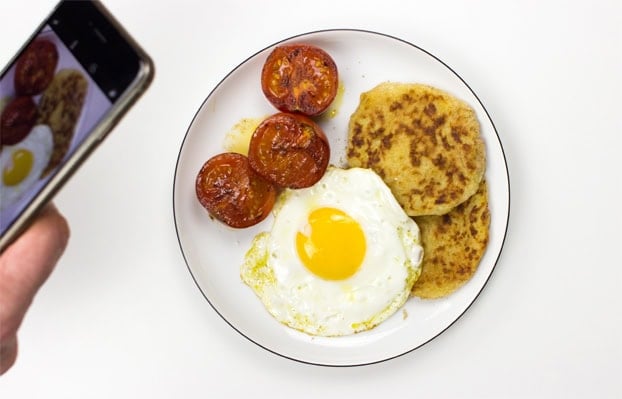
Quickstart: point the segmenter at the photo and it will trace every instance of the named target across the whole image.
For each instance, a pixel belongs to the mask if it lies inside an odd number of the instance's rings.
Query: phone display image
[[[14,63],[0,79],[0,227],[3,231],[17,216],[61,164],[81,142],[111,106],[111,102],[68,48],[48,24],[22,52]],[[90,68],[97,68],[95,63]]]

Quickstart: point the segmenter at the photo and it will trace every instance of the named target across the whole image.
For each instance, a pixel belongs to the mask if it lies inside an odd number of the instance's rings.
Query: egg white
[[[3,179],[0,177],[0,208],[4,209],[19,201],[29,189],[38,182],[42,173],[49,162],[53,148],[53,136],[50,127],[46,125],[36,125],[22,141],[13,145],[3,146],[0,155],[0,172],[11,165],[13,161],[12,157],[14,152],[23,149],[30,151],[33,155],[34,159],[32,167],[26,178],[16,185],[5,185]]]
[[[329,336],[341,336],[371,329],[395,313],[408,299],[413,284],[419,276],[423,250],[420,244],[418,226],[402,209],[382,179],[371,170],[362,168],[342,169],[330,167],[322,179],[312,187],[296,190],[286,190],[280,197],[275,207],[274,223],[270,232],[264,232],[256,236],[241,268],[241,279],[253,289],[271,315],[281,323],[312,335]],[[311,273],[299,259],[295,243],[296,234],[305,227],[310,211],[322,207],[332,207],[342,210],[359,223],[366,237],[366,252],[362,264],[355,274],[345,280],[325,280]]]

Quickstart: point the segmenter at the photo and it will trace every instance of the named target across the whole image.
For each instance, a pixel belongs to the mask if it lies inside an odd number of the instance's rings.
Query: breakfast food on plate
[[[28,134],[34,126],[37,120],[38,113],[36,104],[31,96],[19,96],[6,104],[0,115],[0,142],[2,146],[15,144],[23,140]]]
[[[381,178],[371,170],[359,168],[343,169],[329,167],[320,181],[311,187],[295,190],[287,189],[276,199],[274,223],[271,230],[257,235],[246,255],[240,272],[242,280],[254,291],[270,314],[278,321],[290,327],[312,335],[327,336],[341,336],[371,329],[396,312],[410,296],[412,286],[419,276],[423,253],[419,241],[419,230],[415,222],[405,213]]]
[[[18,95],[36,95],[41,93],[51,82],[58,63],[59,55],[55,44],[45,39],[37,39],[27,47],[17,60],[15,69],[14,82],[15,90]]]
[[[49,127],[44,125],[36,125],[23,140],[13,145],[4,145],[0,151],[0,170],[2,174],[0,181],[0,208],[4,208],[13,204],[21,198],[24,193],[38,181],[51,156],[53,147],[53,142],[52,133]]]
[[[385,82],[362,94],[359,105],[350,118],[346,148],[347,169],[329,166],[330,146],[319,120],[310,119],[325,111],[334,100],[338,87],[337,67],[331,57],[323,50],[313,46],[293,44],[277,46],[269,55],[262,69],[261,82],[264,95],[281,112],[256,121],[246,119],[236,126],[236,133],[253,121],[253,132],[249,141],[246,134],[227,135],[229,152],[216,155],[205,163],[197,175],[196,191],[199,201],[213,217],[232,227],[249,227],[265,219],[272,210],[271,228],[256,235],[245,255],[240,270],[241,280],[252,289],[270,315],[284,325],[313,336],[336,337],[370,330],[397,312],[411,296],[427,299],[447,296],[466,283],[476,271],[488,242],[490,218],[485,177],[485,146],[474,110],[464,102],[442,90],[422,84]]]
[[[475,193],[484,174],[486,161],[484,143],[480,135],[480,127],[473,109],[464,102],[449,94],[436,88],[420,84],[384,82],[361,95],[359,106],[351,116],[348,129],[347,160],[351,166],[371,168],[383,178],[407,213],[412,216],[445,214]]]
[[[69,69],[61,69],[54,77],[50,84],[43,93],[39,105],[39,116],[38,123],[47,125],[51,127],[54,139],[54,150],[49,163],[44,172],[44,176],[59,165],[67,152],[72,141],[75,128],[81,113],[88,86],[88,82],[80,71]]]
[[[256,173],[250,166],[246,156],[238,153],[223,153],[215,156],[206,161],[197,175],[195,186],[197,198],[213,217],[234,228],[241,228],[256,224],[265,219],[272,209],[276,196],[276,187]]]
[[[352,166],[368,167],[376,171],[392,190],[398,201],[419,226],[424,253],[421,276],[413,286],[412,295],[427,299],[444,297],[452,293],[467,282],[476,271],[488,241],[490,219],[487,188],[484,178],[486,159],[485,148],[476,115],[470,106],[448,93],[433,87],[421,84],[385,82],[362,94],[357,108],[350,118],[347,151],[348,162]]]
[[[268,56],[263,66],[261,74],[261,82],[262,90],[267,99],[278,109],[284,112],[297,112],[311,116],[319,115],[326,110],[336,96],[338,87],[338,70],[335,62],[329,54],[321,48],[306,44],[286,44],[275,47]]]
[[[250,142],[250,138],[258,126],[265,118],[243,118],[236,123],[234,125],[227,133],[224,140],[223,145],[225,151],[239,153],[244,155],[248,155],[249,146]]]
[[[310,117],[321,113],[326,110],[335,98],[338,86],[337,68],[332,58],[322,49],[310,45],[292,44],[278,46],[270,53],[262,68],[261,85],[266,98],[281,112],[264,118],[256,125],[254,120],[246,118],[238,126],[238,130],[250,125],[254,127],[249,143],[240,141],[246,134],[228,135],[227,152],[218,155],[206,162],[198,173],[195,186],[198,200],[212,216],[232,227],[249,227],[265,219],[274,204],[277,189],[287,188],[296,189],[312,186],[323,176],[328,166],[330,155],[329,143],[322,128]],[[234,159],[240,171],[232,172],[233,166],[223,166],[225,157],[227,163]],[[231,153],[236,153],[242,157],[234,157]]]
[[[484,179],[480,184],[476,193],[465,202],[459,205],[445,215],[416,217],[415,220],[419,226],[424,253],[421,276],[413,286],[412,295],[428,299],[444,297],[452,293],[470,279],[476,271],[487,246],[489,235],[490,214],[488,206],[487,186]]]
[[[281,187],[294,188],[302,188],[310,186],[317,182],[323,175],[328,165],[330,154],[328,141],[321,127],[311,119],[303,115],[290,113],[277,113],[265,119],[255,130],[250,140],[248,157],[251,167],[266,179]]]
[[[335,98],[338,86],[337,70],[333,60],[321,49],[306,45],[279,45],[270,53],[262,69],[261,84],[265,96],[280,112],[262,119],[254,129],[248,144],[235,141],[237,152],[225,152],[210,158],[199,171],[196,181],[196,197],[214,218],[232,227],[249,227],[265,219],[271,211],[274,217],[270,229],[256,234],[239,270],[242,281],[251,288],[269,313],[280,323],[310,335],[330,337],[348,335],[372,329],[395,313],[410,297],[437,298],[449,295],[472,277],[486,248],[490,218],[484,173],[486,161],[485,148],[477,118],[472,108],[452,95],[431,86],[411,83],[383,83],[360,95],[360,104],[350,118],[346,152],[348,169],[329,166],[330,147],[323,129],[312,117],[324,112]]]

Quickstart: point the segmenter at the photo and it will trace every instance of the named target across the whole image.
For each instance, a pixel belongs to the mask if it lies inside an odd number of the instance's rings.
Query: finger
[[[58,211],[54,205],[49,204],[42,212],[31,226],[6,250],[2,259],[4,276],[17,285],[20,296],[32,297],[48,277],[66,247],[69,235],[69,228],[65,219]]]
[[[48,205],[29,228],[10,246],[4,252],[0,258],[0,313],[1,321],[9,323],[5,326],[10,330],[17,329],[36,292],[49,276],[58,260],[64,251],[69,237],[69,228],[65,219],[53,205]]]
[[[17,350],[18,348],[16,335],[12,335],[12,336],[5,339],[0,342],[0,375],[4,374],[8,370],[12,367],[15,362],[17,355]]]
[[[17,341],[17,331],[34,296],[39,288],[49,276],[59,258],[66,247],[69,235],[69,228],[66,221],[53,205],[48,205],[29,228],[0,256],[0,375],[5,373],[14,363],[16,359],[18,346]]]

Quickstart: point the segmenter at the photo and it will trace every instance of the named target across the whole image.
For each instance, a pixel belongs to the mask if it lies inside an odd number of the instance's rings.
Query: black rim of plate
[[[498,263],[505,244],[509,225],[511,196],[509,171],[505,152],[496,127],[488,111],[476,93],[461,76],[446,63],[430,52],[410,42],[395,36],[370,30],[349,28],[332,28],[330,29],[323,29],[302,33],[280,40],[257,51],[240,63],[222,78],[203,101],[193,117],[183,138],[177,159],[173,177],[173,216],[178,243],[183,258],[187,268],[196,286],[214,311],[234,330],[249,341],[263,349],[280,357],[305,364],[328,367],[356,367],[381,363],[403,356],[420,348],[435,339],[456,323],[469,309],[478,298],[490,279]],[[217,89],[235,72],[254,57],[270,48],[295,39],[316,34],[331,33],[340,33],[338,32],[361,33],[398,41],[424,53],[438,62],[459,79],[478,101],[493,129],[503,158],[507,183],[507,192],[508,196],[507,205],[507,212],[504,231],[500,246],[491,270],[481,287],[472,300],[454,320],[436,334],[422,343],[401,353],[373,361],[351,364],[334,364],[314,362],[300,359],[280,353],[263,345],[246,335],[222,315],[214,305],[201,287],[192,271],[181,242],[175,207],[176,178],[182,151],[190,130],[203,107]]]

